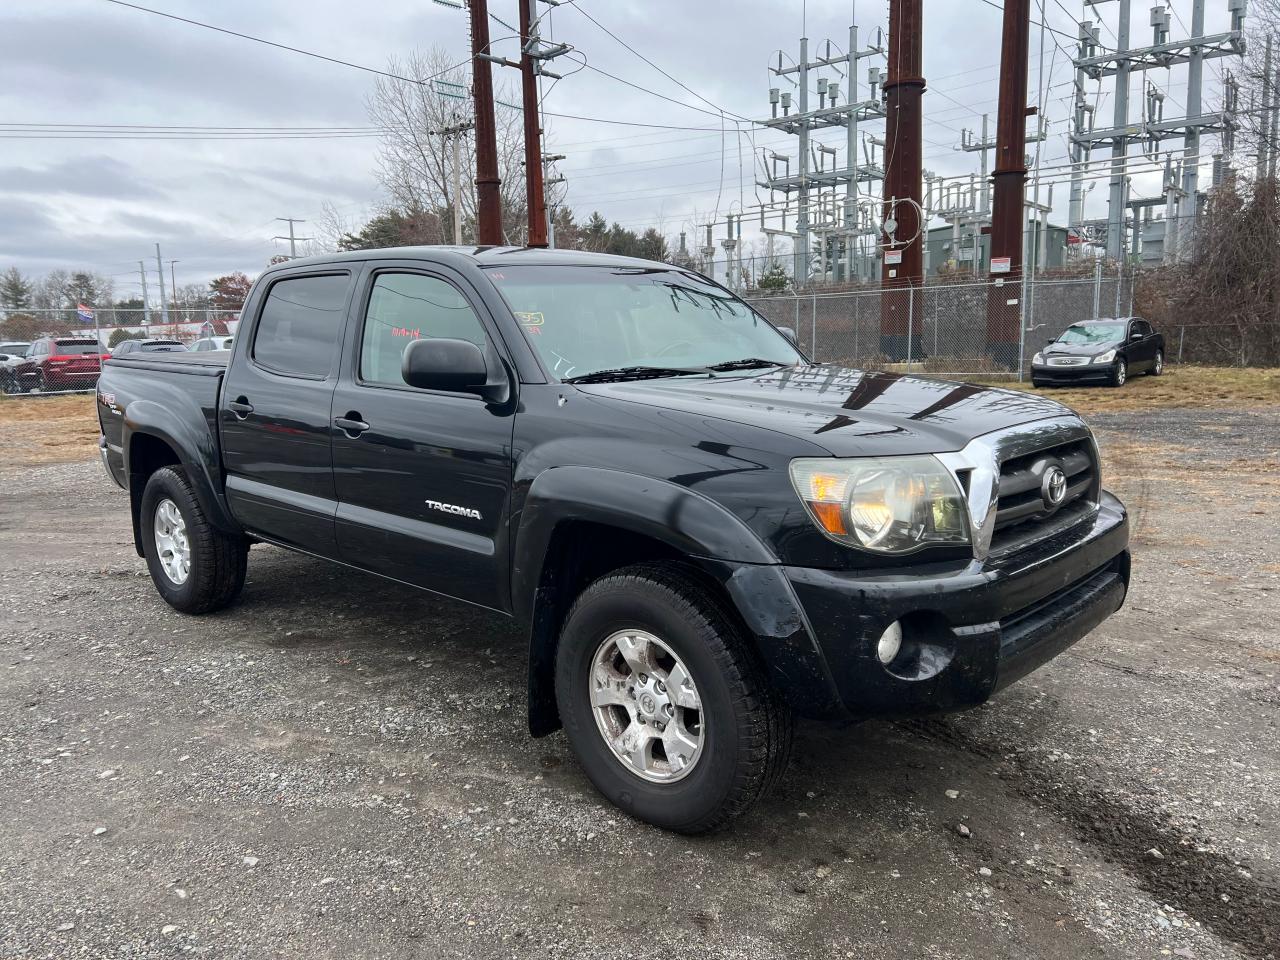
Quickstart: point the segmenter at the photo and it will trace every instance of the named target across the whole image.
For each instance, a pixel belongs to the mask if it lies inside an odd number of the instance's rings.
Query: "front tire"
[[[1126,359],[1122,357],[1117,357],[1113,366],[1110,377],[1109,385],[1113,387],[1121,387],[1126,383],[1128,372]]]
[[[248,541],[244,538],[224,533],[208,522],[182,467],[165,467],[153,473],[147,482],[142,498],[140,519],[143,548],[151,577],[162,598],[174,608],[184,613],[201,614],[220,609],[232,603],[241,592],[247,569]]]
[[[776,781],[787,764],[793,719],[768,683],[761,664],[719,599],[676,566],[645,563],[613,572],[584,589],[566,619],[556,656],[556,695],[563,725],[584,772],[598,790],[614,804],[645,822],[680,833],[699,834],[722,828],[753,805]]]

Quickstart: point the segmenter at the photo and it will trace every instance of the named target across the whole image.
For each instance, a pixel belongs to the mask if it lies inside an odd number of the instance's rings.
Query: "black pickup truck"
[[[607,798],[643,820],[686,833],[714,830],[751,805],[784,769],[794,715],[836,720],[962,709],[978,704],[1081,638],[1122,605],[1130,579],[1126,510],[1102,488],[1098,451],[1088,426],[1062,405],[1028,393],[809,363],[788,336],[713,281],[670,265],[584,253],[503,248],[402,248],[292,261],[266,271],[253,286],[231,351],[137,355],[109,360],[97,391],[101,456],[112,479],[129,493],[136,547],[163,598],[181,612],[204,613],[230,604],[242,590],[250,544],[262,542],[308,553],[515,617],[528,626],[529,729],[537,737],[563,726],[587,775]]]

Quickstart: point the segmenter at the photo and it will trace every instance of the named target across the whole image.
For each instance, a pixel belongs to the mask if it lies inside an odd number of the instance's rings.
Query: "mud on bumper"
[[[1016,556],[958,568],[875,573],[783,568],[799,602],[844,712],[854,716],[908,715],[962,709],[982,703],[996,691],[1026,675],[1085,636],[1122,606],[1129,584],[1128,521],[1123,505],[1107,493],[1092,520],[1019,552]],[[902,652],[887,666],[877,657],[877,643],[884,630],[897,620],[903,626]]]

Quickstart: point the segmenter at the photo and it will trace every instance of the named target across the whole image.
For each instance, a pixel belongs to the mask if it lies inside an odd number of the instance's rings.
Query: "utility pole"
[[[492,80],[491,63],[494,58],[490,51],[487,0],[468,0],[471,38],[476,139],[477,243],[481,245],[500,245],[504,242],[500,190],[500,182],[496,141],[496,124]]]
[[[142,322],[145,333],[149,328],[148,303],[148,291],[145,264],[143,260],[139,260],[140,277],[141,281],[142,311]]]
[[[177,291],[174,266],[179,260],[169,260],[171,284],[170,287],[170,294],[172,298],[175,317],[178,313],[177,302]]]
[[[455,111],[454,123],[437,131],[432,131],[450,140],[452,151],[453,195],[451,203],[452,210],[453,244],[462,245],[462,182],[463,178],[462,167],[461,140],[465,132],[474,128],[474,124],[469,120],[462,120]]]
[[[527,246],[533,248],[546,248],[548,244],[539,111],[538,82],[534,55],[539,42],[533,11],[533,0],[519,0],[523,118],[525,150],[526,201],[528,223]]]
[[[1184,138],[1184,158],[1182,174],[1183,199],[1180,216],[1176,225],[1178,235],[1189,252],[1191,248],[1197,212],[1198,175],[1200,159],[1200,128],[1193,123],[1188,125]],[[1202,96],[1204,53],[1203,48],[1197,46],[1192,49],[1189,62],[1186,104],[1187,120],[1194,121],[1200,117],[1202,109]],[[1192,0],[1191,37],[1196,38],[1204,36],[1205,18],[1205,0]],[[1179,253],[1175,246],[1175,256]]]
[[[1027,90],[1030,20],[1030,0],[1004,0],[997,129],[997,145],[993,192],[990,271],[993,282],[988,288],[987,325],[988,354],[997,364],[1010,365],[1017,362],[1021,325],[1020,285],[1022,276],[1025,212]]]
[[[163,268],[160,247],[158,241],[155,245],[159,287],[159,292],[161,307],[161,315],[162,325],[167,326],[169,322],[168,309],[163,279]]]
[[[287,236],[277,236],[272,239],[279,240],[288,240],[290,250],[289,259],[296,259],[296,244],[297,240],[308,241],[313,238],[301,237],[296,237],[294,227],[295,224],[308,222],[300,219],[280,217],[275,220],[288,223],[289,232]]]
[[[1258,177],[1263,179],[1274,166],[1275,145],[1272,141],[1276,134],[1271,124],[1273,94],[1272,89],[1272,54],[1273,38],[1269,33],[1266,39],[1262,80],[1262,98],[1260,118],[1260,132],[1258,158]]]
[[[1109,199],[1106,252],[1111,259],[1120,260],[1124,257],[1126,166],[1128,146],[1128,103],[1131,69],[1131,64],[1125,57],[1130,45],[1130,0],[1118,0],[1119,10],[1116,53],[1118,58],[1115,74],[1114,108],[1111,174],[1109,185]]]
[[[456,130],[451,138],[452,152],[454,189],[453,194],[453,214],[452,218],[453,234],[452,239],[455,244],[461,245],[461,231],[462,185],[461,132]]]
[[[922,0],[891,0],[887,79],[883,85],[886,108],[886,162],[883,185],[883,245],[880,351],[892,361],[922,357],[920,337],[923,316],[918,291],[923,282],[923,253],[926,225],[922,210],[922,98],[926,87],[922,66]],[[897,291],[908,291],[904,298]]]
[[[1083,231],[1085,188],[1085,168],[1091,157],[1091,143],[1078,138],[1093,131],[1095,107],[1087,102],[1085,91],[1087,75],[1080,62],[1097,54],[1100,28],[1094,25],[1092,21],[1080,21],[1079,26],[1079,40],[1073,88],[1072,136],[1069,143],[1069,154],[1071,162],[1071,178],[1068,222],[1069,240],[1072,233],[1077,237],[1079,246],[1083,249]]]
[[[555,216],[549,207],[547,213],[547,231],[548,247],[555,249]],[[566,158],[564,154],[543,155],[544,167],[549,168],[555,163]],[[558,174],[551,177],[544,177],[544,188],[565,182],[566,178]]]

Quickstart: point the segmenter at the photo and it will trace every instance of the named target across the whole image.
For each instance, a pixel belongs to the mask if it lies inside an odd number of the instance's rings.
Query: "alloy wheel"
[[[667,783],[683,779],[698,762],[705,744],[702,703],[692,675],[671,647],[654,635],[643,630],[632,629],[615,632],[601,643],[592,660],[588,681],[590,701],[598,730],[617,760],[632,773],[650,782]]]
[[[190,550],[185,521],[173,500],[166,498],[158,502],[154,516],[154,536],[160,565],[166,576],[173,583],[180,586],[185,583],[190,573]]]

